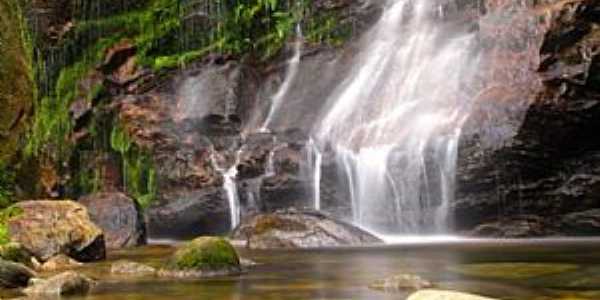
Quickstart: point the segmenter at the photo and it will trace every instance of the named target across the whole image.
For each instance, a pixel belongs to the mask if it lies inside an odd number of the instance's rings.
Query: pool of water
[[[154,245],[111,253],[108,261],[85,266],[82,271],[99,280],[99,284],[90,296],[84,298],[90,300],[123,299],[137,300],[168,299],[254,300],[361,299],[404,299],[401,294],[369,289],[369,285],[375,281],[392,275],[405,273],[416,274],[434,283],[441,288],[470,292],[502,299],[548,300],[553,299],[600,299],[600,240],[591,239],[590,240],[526,240],[522,241],[446,240],[373,247],[356,248],[282,251],[251,251],[239,249],[241,255],[258,263],[242,275],[198,280],[170,280],[153,277],[135,278],[109,275],[110,261],[125,259],[158,265],[173,252],[174,247],[169,245]]]

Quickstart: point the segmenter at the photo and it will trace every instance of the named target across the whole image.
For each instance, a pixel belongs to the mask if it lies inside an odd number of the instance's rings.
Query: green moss
[[[5,208],[11,205],[14,201],[14,197],[13,193],[15,182],[15,174],[13,170],[9,167],[1,163],[0,164],[0,209]]]
[[[4,209],[4,210],[0,211],[0,245],[4,245],[11,241],[10,240],[8,229],[8,224],[9,219],[20,215],[23,213],[22,209],[18,207],[14,206],[10,206],[10,207]]]
[[[35,83],[35,71],[33,67],[33,50],[31,36],[24,15],[22,5],[26,2],[19,0],[0,0],[0,121],[0,162],[11,160],[19,150],[21,143],[21,134],[25,131],[28,117],[33,101],[37,96],[37,87]]]
[[[229,242],[222,238],[218,237],[199,237],[189,242],[176,251],[171,261],[172,267],[182,270],[212,270],[230,267],[239,267],[239,258],[234,248]]]
[[[115,126],[111,134],[111,147],[120,154],[122,159],[122,169],[123,183],[126,192],[134,197],[142,208],[148,207],[156,197],[157,189],[156,173],[154,169],[151,157],[143,150],[133,143],[124,128],[120,126]]]

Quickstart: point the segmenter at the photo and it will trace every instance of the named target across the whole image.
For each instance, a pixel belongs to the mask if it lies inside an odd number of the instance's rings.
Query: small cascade
[[[318,211],[321,210],[321,187],[322,165],[322,155],[317,145],[313,139],[309,139],[307,146],[307,159],[309,163],[312,170],[313,196],[314,209]]]
[[[449,204],[453,198],[458,141],[462,127],[469,115],[474,97],[464,86],[472,81],[478,69],[479,54],[475,35],[469,31],[446,25],[443,20],[444,12],[437,0],[389,0],[382,17],[372,30],[366,34],[362,50],[354,64],[354,69],[328,99],[326,111],[314,132],[313,138],[320,149],[331,149],[336,157],[338,172],[344,175],[340,179],[340,186],[346,190],[351,202],[354,223],[379,233],[400,234],[445,234],[450,221],[447,217]],[[314,167],[314,179],[321,180],[320,167]],[[315,194],[320,193],[319,185],[315,183]]]
[[[303,40],[303,35],[301,25],[299,22],[296,26],[296,39],[294,45],[294,51],[293,55],[288,62],[288,66],[284,80],[277,92],[272,98],[271,105],[267,116],[260,130],[262,132],[268,132],[272,120],[282,103],[297,75],[301,59]]]
[[[213,166],[223,177],[223,188],[226,194],[227,199],[229,204],[230,212],[231,224],[231,228],[234,229],[239,225],[241,217],[241,213],[240,202],[238,193],[238,189],[236,179],[238,172],[237,168],[240,162],[240,157],[243,151],[243,146],[240,149],[236,151],[234,163],[228,167],[221,167],[216,160],[214,148],[211,155],[211,161]]]

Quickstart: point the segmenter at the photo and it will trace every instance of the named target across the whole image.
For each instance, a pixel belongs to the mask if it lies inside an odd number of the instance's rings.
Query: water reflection
[[[600,299],[600,240],[585,240],[505,240],[439,241],[426,244],[409,244],[359,248],[288,251],[251,251],[240,249],[242,256],[257,261],[257,265],[247,272],[239,276],[216,278],[200,280],[184,280],[176,281],[151,277],[134,278],[108,275],[110,261],[126,259],[144,262],[156,266],[173,251],[173,246],[157,245],[111,253],[109,261],[86,266],[82,271],[100,280],[100,284],[91,296],[84,298],[94,300],[117,299],[200,299],[233,300],[246,299],[255,300],[282,299],[286,300],[327,299],[404,299],[400,294],[372,290],[367,287],[375,281],[393,275],[405,273],[418,275],[434,283],[439,287],[480,294],[510,300],[530,299],[537,300],[562,299]]]

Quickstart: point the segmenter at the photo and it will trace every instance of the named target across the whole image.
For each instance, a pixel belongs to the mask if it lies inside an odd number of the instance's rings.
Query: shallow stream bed
[[[125,299],[132,300],[172,299],[251,300],[364,299],[404,299],[401,294],[369,289],[369,285],[376,280],[397,274],[416,274],[443,288],[476,293],[501,299],[571,299],[600,299],[600,240],[577,240],[481,241],[444,241],[360,248],[281,251],[250,251],[238,249],[242,256],[259,263],[242,275],[198,280],[169,280],[152,277],[135,278],[109,275],[110,262],[123,259],[158,265],[174,250],[172,245],[152,245],[136,249],[113,252],[106,262],[86,265],[81,271],[97,279],[100,283],[91,295],[84,298],[91,300]]]

